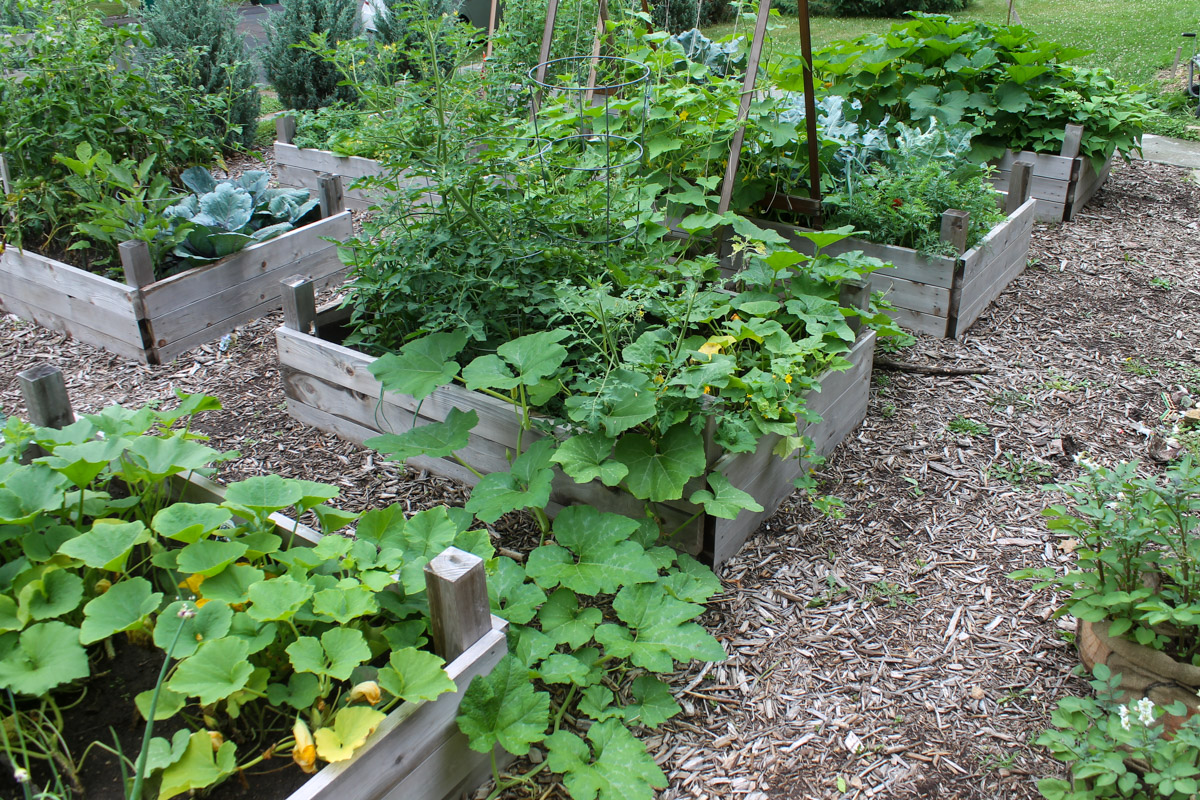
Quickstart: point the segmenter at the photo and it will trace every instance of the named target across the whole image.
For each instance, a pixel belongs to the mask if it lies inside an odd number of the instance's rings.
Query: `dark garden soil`
[[[1004,577],[1016,568],[1070,565],[1074,543],[1047,530],[1039,512],[1056,498],[1039,486],[1079,475],[1073,456],[1082,452],[1101,463],[1170,456],[1168,433],[1184,391],[1200,398],[1200,189],[1185,170],[1137,162],[1118,166],[1106,186],[1076,220],[1060,226],[1036,226],[1029,268],[959,342],[922,338],[900,353],[880,354],[901,366],[876,369],[867,421],[821,468],[826,490],[846,501],[844,519],[827,519],[794,496],[720,573],[726,590],[711,602],[705,622],[730,653],[725,663],[690,667],[672,679],[683,714],[645,737],[670,782],[661,799],[808,800],[812,798],[1036,798],[1036,780],[1062,770],[1032,743],[1058,699],[1087,689],[1074,675],[1073,620],[1053,618],[1058,598]],[[280,314],[244,326],[227,352],[205,345],[161,367],[139,366],[11,317],[0,320],[0,412],[25,413],[14,374],[41,361],[61,365],[78,413],[112,404],[173,403],[173,389],[218,395],[227,410],[206,415],[199,426],[217,447],[242,452],[219,472],[225,482],[268,471],[337,484],[345,506],[359,510],[399,500],[413,510],[464,500],[465,491],[452,482],[381,461],[370,452],[306,428],[287,417],[272,335]],[[524,528],[508,521],[494,533],[498,546],[519,550]],[[544,784],[509,793],[508,798],[566,798],[562,788]],[[904,370],[903,364],[979,369],[971,375],[927,375]],[[103,682],[96,695],[114,699],[126,689]],[[127,711],[117,711],[112,721],[131,726]],[[966,419],[987,427],[963,433]]]

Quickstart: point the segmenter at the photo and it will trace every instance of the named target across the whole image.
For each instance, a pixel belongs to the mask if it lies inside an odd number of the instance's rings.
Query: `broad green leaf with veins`
[[[675,700],[666,684],[652,675],[640,675],[632,682],[632,694],[637,702],[625,707],[624,716],[626,723],[632,725],[644,725],[651,728],[656,728],[664,722],[681,712],[681,708]]]
[[[607,385],[594,395],[572,395],[565,402],[569,417],[590,431],[597,431],[602,427],[609,436],[614,436],[653,417],[657,410],[657,398],[651,377],[644,374],[627,370],[614,370]]]
[[[478,752],[489,753],[497,743],[510,753],[518,756],[527,754],[531,744],[543,740],[549,721],[549,693],[535,692],[526,667],[514,656],[506,655],[489,674],[475,677],[464,694],[457,719],[461,731],[468,736],[470,748]]]
[[[577,596],[570,589],[560,588],[545,603],[538,613],[541,629],[557,643],[566,644],[573,650],[579,649],[591,639],[596,626],[602,622],[603,616],[599,608],[589,608],[581,609]]]
[[[80,642],[79,630],[58,620],[32,625],[21,633],[15,645],[0,661],[0,687],[31,697],[41,697],[59,685],[87,677],[89,673],[88,655]]]
[[[236,511],[247,511],[251,517],[263,518],[297,503],[304,497],[303,487],[299,483],[274,475],[266,476],[255,476],[229,485],[226,490],[224,505]]]
[[[291,619],[295,614],[313,594],[313,588],[310,584],[298,581],[286,574],[277,578],[261,580],[249,586],[247,590],[247,597],[251,604],[247,610],[250,617],[261,622],[270,621],[279,621]],[[202,591],[207,584],[201,584]]]
[[[40,620],[63,616],[76,608],[83,598],[83,579],[71,572],[60,569],[48,569],[40,578],[31,581],[22,588],[18,595],[20,610],[17,616],[25,616],[32,620]]]
[[[106,593],[91,600],[83,609],[85,618],[80,631],[80,640],[84,645],[99,641],[119,632],[144,627],[148,615],[158,608],[163,596],[160,592],[152,592],[152,585],[145,578],[137,577],[116,583]]]
[[[550,458],[554,445],[552,439],[541,439],[532,445],[514,461],[510,472],[501,472],[486,474],[475,486],[465,508],[484,522],[493,523],[506,513],[530,507],[543,508],[549,501],[553,475]]]
[[[187,746],[182,756],[163,770],[157,800],[169,800],[193,789],[200,789],[211,786],[224,777],[233,773],[237,769],[236,744],[231,741],[223,742],[214,753],[213,741],[207,731],[197,731],[190,735]]]
[[[209,577],[214,576],[243,556],[249,548],[246,544],[235,541],[221,541],[214,539],[203,539],[185,546],[179,553],[177,564],[180,571],[187,574],[194,574]]]
[[[297,672],[310,672],[331,677],[337,680],[348,680],[354,669],[371,658],[370,650],[362,633],[354,628],[334,628],[324,632],[319,640],[310,636],[302,636],[285,648]]]
[[[174,642],[174,649],[169,652],[174,659],[185,658],[195,653],[201,643],[221,638],[229,633],[234,612],[226,603],[211,600],[197,610],[194,604],[177,601],[171,604],[158,615],[154,629],[153,636],[154,644],[165,652],[169,650]],[[193,616],[186,618],[179,617],[179,611],[185,607],[195,612]]]
[[[436,458],[445,458],[469,445],[470,431],[479,423],[477,412],[473,410],[464,412],[452,407],[443,422],[425,424],[399,434],[386,434],[370,438],[364,442],[365,446],[375,449],[392,460],[402,461],[420,455]]]
[[[698,603],[704,602],[722,590],[722,584],[710,568],[685,553],[676,553],[677,570],[659,580],[665,591],[673,597],[686,602]]]
[[[339,709],[335,716],[332,727],[322,727],[313,732],[317,754],[322,759],[332,763],[349,760],[355,751],[364,744],[367,738],[387,716],[383,712],[364,706],[350,706]]]
[[[201,705],[207,705],[228,697],[246,686],[255,667],[248,662],[249,648],[244,640],[232,636],[206,642],[200,646],[196,653],[180,662],[166,685],[174,692],[198,699]]]
[[[379,670],[377,679],[381,688],[393,695],[407,701],[434,700],[443,693],[455,691],[456,686],[444,669],[444,660],[432,653],[412,647],[392,651],[387,666]]]
[[[527,561],[526,572],[541,586],[546,589],[561,585],[581,594],[592,595],[616,592],[621,586],[654,581],[658,573],[657,567],[641,546],[628,538],[639,528],[639,522],[620,515],[600,512],[589,506],[571,506],[560,512],[554,523],[553,532],[558,544],[540,546],[531,553]]]
[[[220,456],[219,451],[190,439],[185,439],[181,436],[144,436],[136,438],[126,452],[126,458],[137,465],[137,469],[145,472],[144,479],[159,480],[167,476],[202,468],[210,464]]]
[[[556,646],[553,640],[537,629],[532,627],[517,627],[516,632],[516,644],[514,650],[514,654],[520,662],[530,669],[536,668],[537,664],[554,652]]]
[[[628,433],[619,440],[616,447],[616,458],[627,465],[629,470],[625,483],[636,498],[660,502],[680,497],[688,480],[703,473],[706,464],[702,437],[685,422],[672,427],[659,439],[657,448],[652,440],[642,434]]]
[[[749,510],[753,512],[762,512],[763,508],[750,494],[733,486],[725,476],[717,470],[707,475],[707,482],[713,491],[699,490],[690,495],[689,502],[703,506],[706,514],[725,519],[736,519],[741,510]]]
[[[231,511],[211,503],[176,503],[156,513],[152,521],[152,528],[160,535],[186,543],[191,543],[214,531],[233,516]]]
[[[670,596],[659,583],[624,588],[614,601],[614,607],[622,621],[634,628],[633,632],[621,625],[605,624],[596,629],[595,638],[605,649],[607,655],[629,659],[636,665],[653,672],[664,673],[674,670],[673,660],[686,661],[692,660],[721,661],[726,657],[723,648],[703,627],[688,621],[703,612],[704,607],[680,601]]]
[[[487,585],[491,607],[494,613],[514,624],[523,625],[532,620],[539,606],[546,602],[546,593],[535,584],[527,582],[525,570],[512,559],[505,555],[496,560],[495,572],[488,578]]]
[[[404,551],[404,563],[401,570],[401,577],[405,592],[410,595],[422,594],[425,587],[424,566],[454,542],[458,528],[447,512],[446,507],[436,507],[418,513],[409,518],[403,531]]]
[[[451,382],[458,373],[459,367],[453,360],[466,344],[468,338],[465,333],[456,331],[449,333],[434,333],[413,341],[401,347],[398,353],[385,355],[375,360],[369,367],[371,374],[380,381],[386,391],[412,396],[420,402],[439,387]]]
[[[512,371],[506,363],[497,354],[487,354],[476,358],[463,369],[462,375],[466,388],[473,391],[482,388],[507,391],[520,385],[521,381]]]
[[[592,663],[600,652],[594,648],[587,648],[575,654],[553,653],[543,660],[537,669],[538,676],[547,684],[564,684],[569,683],[585,687],[599,682],[603,676],[603,672],[594,668]]]
[[[512,366],[520,383],[530,387],[551,375],[560,367],[567,355],[567,349],[558,343],[569,335],[568,330],[561,330],[536,332],[506,342],[497,348],[497,354]]]
[[[375,598],[376,593],[361,584],[355,587],[326,590],[313,594],[313,613],[332,619],[340,624],[345,624],[354,619],[377,612],[379,608]]]
[[[151,535],[141,522],[124,523],[119,521],[97,520],[90,531],[65,542],[59,548],[59,553],[83,562],[87,566],[108,571],[124,571],[125,564],[132,549],[136,545],[150,540]]]
[[[550,770],[563,774],[563,783],[574,800],[653,800],[654,789],[667,787],[666,778],[645,748],[618,720],[610,719],[591,726],[587,735],[592,747],[576,735],[563,730],[558,731],[546,740]]]
[[[613,440],[601,433],[587,433],[573,436],[562,443],[552,456],[552,460],[560,465],[565,473],[578,483],[587,483],[598,478],[609,487],[618,485],[628,472],[626,465],[612,458]]]

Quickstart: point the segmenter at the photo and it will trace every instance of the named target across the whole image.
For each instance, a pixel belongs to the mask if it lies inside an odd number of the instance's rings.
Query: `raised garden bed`
[[[388,175],[386,168],[377,160],[355,156],[340,156],[330,151],[311,148],[299,148],[292,143],[295,132],[295,118],[286,115],[276,118],[276,139],[274,146],[277,179],[281,186],[317,190],[323,175],[341,176],[344,186],[344,207],[354,210],[364,210],[385,201],[387,193],[379,188],[353,188],[354,182],[364,178],[381,178]]]
[[[859,238],[849,238],[826,247],[824,252],[835,254],[859,250],[888,264],[870,275],[871,290],[883,292],[896,310],[888,312],[899,325],[909,330],[942,338],[957,338],[969,327],[1024,268],[1038,202],[1029,197],[1026,182],[1024,191],[1007,202],[1008,217],[996,226],[972,249],[963,251],[968,220],[962,212],[948,211],[942,217],[942,239],[957,243],[961,255],[954,258],[924,254],[908,248],[879,244]],[[802,227],[758,220],[755,224],[777,231],[789,239],[792,246],[804,253],[813,253],[813,245],[809,240],[795,235]],[[1028,163],[1018,170],[1028,176]],[[1014,207],[1018,197],[1025,198]]]
[[[253,244],[219,262],[190,269],[157,281],[144,246],[128,242],[120,246],[127,285],[53,259],[9,246],[0,253],[0,312],[9,313],[128,358],[152,364],[167,363],[184,351],[215,340],[242,324],[280,307],[279,279],[299,272],[323,287],[339,280],[346,270],[337,257],[336,246],[324,238],[347,239],[353,234],[350,213],[340,209],[322,219],[263,242]]]
[[[1079,155],[1083,127],[1076,125],[1067,125],[1060,155],[1027,152],[1015,153],[1010,150],[993,165],[998,169],[992,180],[999,192],[1008,193],[1013,165],[1019,159],[1033,164],[1031,195],[1037,202],[1035,217],[1037,221],[1048,222],[1070,221],[1099,189],[1109,176],[1113,162],[1113,156],[1109,157],[1098,173],[1092,161]]]
[[[315,310],[311,284],[298,280],[290,282],[293,300],[285,294],[285,325],[276,331],[281,375],[291,417],[358,444],[381,433],[405,431],[416,425],[443,421],[452,408],[477,411],[480,422],[472,431],[469,446],[458,454],[483,474],[509,469],[507,455],[516,449],[519,428],[511,405],[454,385],[442,386],[418,404],[412,397],[386,393],[368,369],[375,358],[338,344],[349,310],[331,306]],[[771,452],[779,437],[767,436],[754,453],[728,454],[710,442],[706,446],[708,473],[719,469],[734,486],[748,492],[765,508],[762,512],[742,511],[734,521],[697,515],[698,507],[683,501],[656,505],[670,529],[682,525],[671,543],[717,567],[728,559],[793,490],[792,482],[805,467],[796,459],[781,460]],[[852,368],[824,376],[820,393],[810,393],[809,406],[822,416],[822,421],[799,429],[812,439],[817,454],[828,455],[865,417],[875,339],[874,332],[864,331],[848,355]],[[623,492],[603,486],[599,481],[581,485],[557,473],[550,498],[558,507],[585,502],[602,510],[643,517],[644,503]],[[480,479],[453,459],[411,458],[409,464],[473,485]],[[705,485],[703,475],[690,483],[684,495]]]
[[[348,761],[327,765],[287,796],[287,800],[371,800],[387,797],[401,797],[416,800],[456,800],[479,786],[491,773],[491,755],[469,750],[466,736],[459,731],[455,720],[463,694],[474,676],[488,674],[507,652],[506,634],[507,622],[490,614],[483,560],[451,546],[424,567],[434,648],[446,661],[445,669],[458,688],[431,701],[404,703],[392,711]],[[59,368],[43,364],[22,372],[18,377],[33,424],[45,427],[62,427],[74,420]],[[193,474],[172,476],[171,487],[174,500],[197,503],[221,503],[224,499],[224,487]],[[300,544],[316,544],[322,534],[279,513],[271,516],[277,535]]]

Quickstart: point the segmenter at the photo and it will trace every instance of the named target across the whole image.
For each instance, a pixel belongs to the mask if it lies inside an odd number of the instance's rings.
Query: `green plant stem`
[[[144,780],[145,766],[152,738],[157,706],[163,684],[171,663],[173,651],[185,625],[180,623],[170,645],[159,673],[151,699],[147,716],[147,721],[135,769],[133,785],[128,796],[132,800],[140,800],[142,795],[141,791]]]

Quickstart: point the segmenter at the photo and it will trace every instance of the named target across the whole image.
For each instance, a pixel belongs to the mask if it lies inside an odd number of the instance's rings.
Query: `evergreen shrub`
[[[255,83],[255,68],[247,58],[242,35],[237,31],[238,13],[223,0],[158,0],[145,16],[145,26],[154,38],[157,50],[180,61],[185,66],[181,78],[202,94],[226,97],[224,113],[211,116],[211,136],[229,146],[253,146],[261,99]]]
[[[267,41],[262,57],[268,80],[275,88],[281,101],[286,107],[299,110],[314,110],[339,101],[354,101],[355,95],[353,87],[339,85],[343,78],[335,65],[309,49],[292,45],[310,45],[312,34],[325,34],[327,46],[333,48],[340,42],[355,37],[357,25],[357,4],[355,0],[289,0],[282,12],[270,18],[266,27]]]

